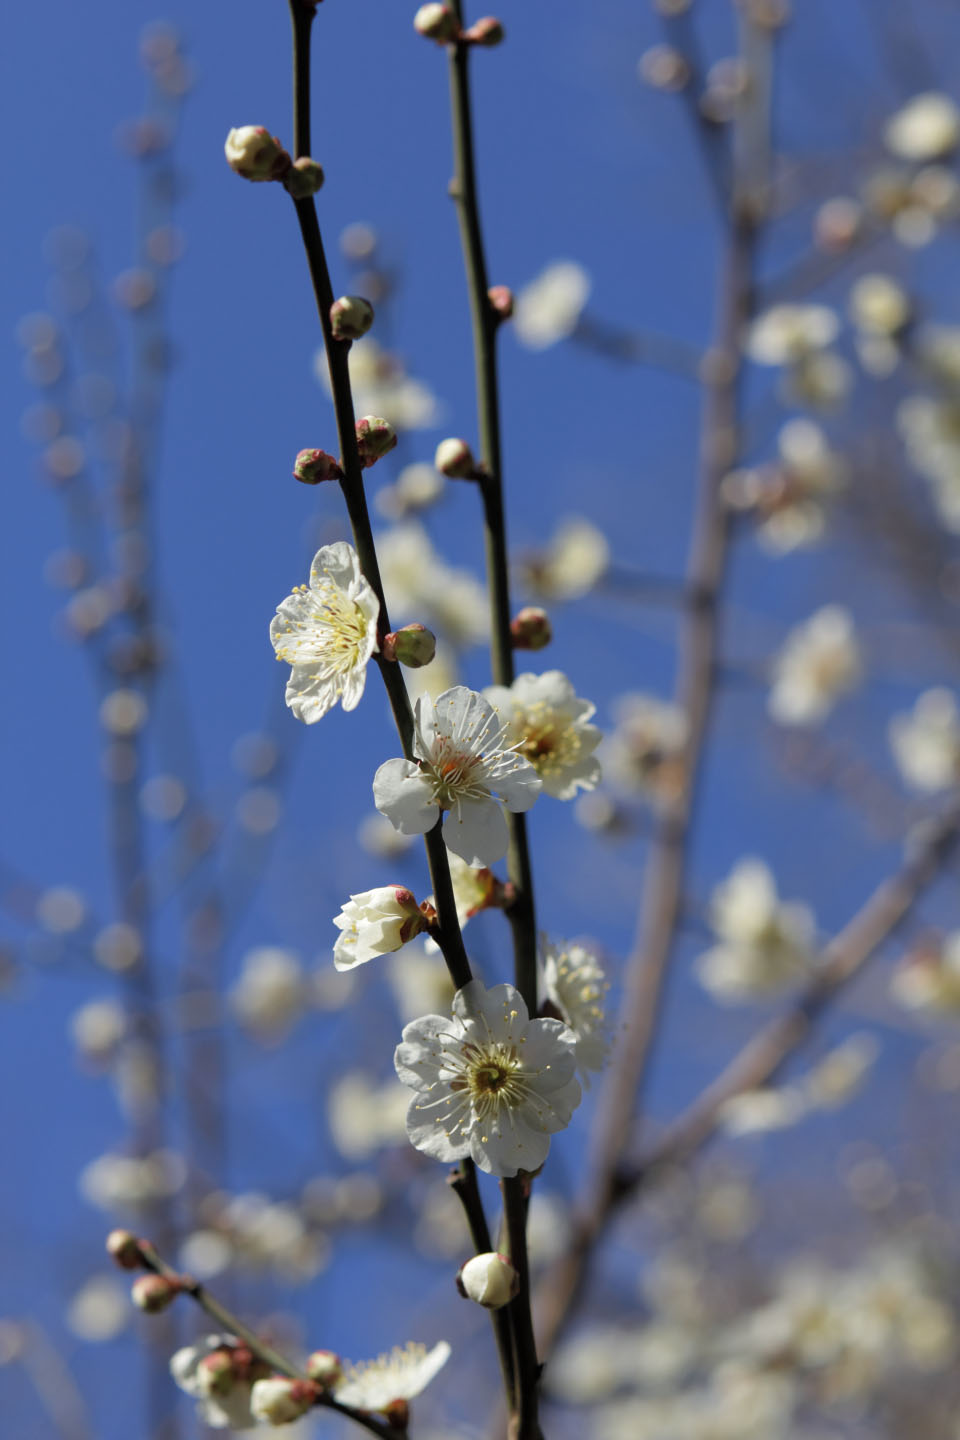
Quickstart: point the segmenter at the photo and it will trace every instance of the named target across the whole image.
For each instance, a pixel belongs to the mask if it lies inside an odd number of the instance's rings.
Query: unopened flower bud
[[[469,43],[489,47],[497,46],[505,39],[505,30],[501,21],[494,17],[485,17],[478,20],[464,32],[463,39]]]
[[[261,182],[278,180],[290,166],[290,157],[277,140],[263,126],[244,126],[230,130],[225,145],[225,154],[228,163],[235,173],[250,181]]]
[[[237,1378],[233,1352],[224,1346],[209,1353],[200,1360],[196,1372],[196,1387],[198,1395],[207,1398],[227,1395],[234,1387]]]
[[[508,1258],[498,1253],[490,1252],[474,1256],[462,1266],[456,1277],[457,1288],[462,1295],[489,1309],[496,1309],[508,1303],[515,1297],[519,1289],[519,1274]]]
[[[282,182],[284,187],[294,200],[309,198],[320,190],[324,184],[325,176],[322,166],[311,158],[304,156],[294,161],[282,176]]]
[[[470,447],[465,440],[454,438],[449,438],[440,442],[435,453],[435,466],[438,471],[449,478],[473,478],[477,471],[476,462]]]
[[[332,1351],[324,1350],[318,1350],[310,1353],[305,1366],[306,1372],[310,1379],[324,1390],[331,1390],[338,1384],[343,1375],[343,1367],[339,1356]]]
[[[159,1313],[167,1308],[180,1292],[182,1287],[179,1282],[161,1275],[151,1273],[140,1277],[132,1286],[131,1297],[136,1307],[149,1314]]]
[[[250,1400],[250,1412],[260,1422],[276,1426],[290,1423],[300,1418],[314,1405],[318,1397],[318,1386],[311,1381],[294,1380],[278,1376],[259,1380],[253,1385]]]
[[[106,1243],[107,1252],[118,1266],[125,1269],[138,1269],[142,1264],[142,1254],[139,1241],[133,1233],[127,1230],[115,1229],[108,1235]]]
[[[354,340],[360,338],[370,330],[374,320],[374,310],[368,300],[358,296],[344,296],[335,300],[330,310],[330,318],[333,335],[338,339]]]
[[[414,17],[414,28],[416,32],[439,43],[445,43],[459,38],[460,26],[455,14],[445,3],[427,3],[420,7]]]
[[[356,432],[359,452],[362,468],[369,468],[380,458],[394,448],[397,443],[397,436],[392,426],[387,420],[372,416],[366,416],[357,421]]]
[[[436,638],[432,632],[420,623],[413,623],[396,632],[392,632],[384,638],[382,649],[384,659],[398,661],[409,668],[420,668],[432,662],[436,652]]]
[[[294,478],[306,484],[317,484],[324,481],[341,479],[343,475],[342,469],[334,457],[321,449],[304,449],[297,454],[293,472]]]
[[[512,290],[504,285],[494,285],[488,291],[488,300],[493,310],[501,320],[507,320],[513,315],[514,305],[514,296]]]
[[[552,640],[552,626],[548,615],[541,607],[531,607],[522,608],[511,621],[510,628],[513,648],[519,650],[539,650],[546,647]]]
[[[638,67],[640,78],[653,88],[668,91],[679,91],[685,88],[690,79],[690,67],[683,55],[672,46],[665,44],[657,44],[648,49],[641,57]]]

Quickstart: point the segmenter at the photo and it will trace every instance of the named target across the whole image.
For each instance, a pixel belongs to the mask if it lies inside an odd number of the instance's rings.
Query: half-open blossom
[[[600,764],[593,753],[601,739],[600,729],[589,722],[596,709],[592,702],[577,697],[569,679],[558,669],[539,675],[528,673],[518,676],[510,687],[490,686],[483,692],[505,724],[509,740],[532,765],[541,778],[544,793],[558,799],[572,799],[580,789],[594,789],[600,779]]]
[[[397,950],[425,928],[426,922],[412,893],[405,887],[390,885],[351,895],[333,922],[341,932],[334,947],[334,965],[339,970],[349,970],[378,956]]]
[[[948,689],[937,687],[921,693],[911,712],[894,716],[889,725],[889,739],[894,758],[905,780],[917,790],[930,793],[949,789],[960,783],[960,716],[954,695]]]
[[[440,1341],[428,1351],[424,1345],[412,1342],[403,1347],[397,1347],[373,1360],[345,1366],[344,1379],[335,1387],[334,1397],[338,1403],[367,1411],[384,1411],[392,1408],[397,1401],[409,1401],[421,1393],[443,1367],[451,1354],[447,1341]]]
[[[178,1387],[197,1401],[197,1417],[206,1425],[215,1429],[248,1430],[254,1428],[257,1422],[251,1410],[251,1391],[254,1382],[266,1374],[267,1367],[255,1359],[249,1350],[231,1335],[211,1334],[177,1351],[170,1361],[171,1374]]]
[[[283,1376],[274,1376],[258,1380],[254,1385],[251,1394],[251,1409],[256,1421],[273,1426],[286,1425],[300,1418],[315,1404],[319,1393],[319,1387],[312,1381],[296,1380]]]
[[[803,903],[780,901],[772,873],[762,861],[749,859],[741,861],[722,884],[714,889],[710,909],[710,923],[720,943],[702,955],[697,963],[698,979],[717,1000],[734,1003],[756,996],[773,993],[809,974],[815,957],[816,929],[812,912]]]
[[[505,855],[509,834],[498,796],[512,812],[529,810],[541,788],[541,781],[532,765],[512,748],[504,727],[492,706],[480,694],[458,685],[438,695],[436,700],[424,695],[416,703],[413,749],[418,760],[392,759],[378,767],[373,786],[375,805],[404,834],[424,834],[433,828],[444,813],[443,835],[448,847],[471,865],[488,865]]]
[[[565,1128],[582,1094],[575,1076],[575,1035],[557,1019],[530,1019],[523,999],[513,987],[502,983],[488,991],[480,980],[473,980],[455,994],[451,1019],[431,1014],[407,1024],[394,1057],[399,1078],[415,1092],[407,1117],[407,1134],[414,1147],[446,1163],[470,1156],[486,1173],[512,1177],[520,1170],[535,1171],[546,1161],[551,1135]]]
[[[581,944],[553,942],[541,936],[540,956],[545,996],[559,1012],[575,1037],[574,1048],[577,1068],[584,1083],[588,1084],[588,1072],[600,1072],[605,1065],[611,1042],[610,1028],[605,1007],[605,1000],[608,984],[605,973],[595,954]]]
[[[802,726],[815,725],[824,719],[839,697],[853,689],[861,678],[862,669],[861,656],[852,618],[844,608],[833,605],[823,607],[806,621],[792,630],[773,664],[773,684],[768,701],[768,711],[778,723]]]
[[[278,658],[292,666],[285,693],[286,702],[297,718],[309,724],[321,719],[339,699],[345,711],[356,707],[364,691],[367,663],[377,648],[377,621],[380,607],[375,594],[363,576],[355,549],[343,540],[319,549],[311,565],[309,587],[300,585],[279,605],[269,633]]]

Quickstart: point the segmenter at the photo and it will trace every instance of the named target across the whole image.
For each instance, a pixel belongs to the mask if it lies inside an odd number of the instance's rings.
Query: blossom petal
[[[374,778],[373,790],[376,807],[404,834],[425,834],[436,824],[440,813],[431,785],[414,762],[398,758],[383,763],[378,769]]]
[[[505,856],[508,846],[508,833],[506,821],[500,806],[494,799],[463,800],[459,807],[459,813],[451,811],[444,816],[443,836],[447,847],[471,865],[486,866]]]

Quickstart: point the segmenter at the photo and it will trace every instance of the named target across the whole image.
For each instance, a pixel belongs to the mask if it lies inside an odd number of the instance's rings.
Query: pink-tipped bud
[[[486,47],[493,47],[500,44],[505,39],[505,30],[501,21],[494,17],[485,17],[478,20],[463,33],[463,40],[469,43]]]
[[[506,320],[512,317],[514,309],[514,296],[512,290],[504,285],[495,285],[488,290],[488,300],[493,310],[501,320]]]
[[[442,474],[449,478],[474,478],[477,473],[477,465],[470,447],[464,439],[449,438],[440,442],[435,453],[435,468]]]
[[[290,158],[276,137],[271,136],[265,128],[260,126],[243,126],[230,130],[224,147],[227,161],[233,171],[245,179],[256,182],[279,180],[291,166]]]
[[[250,1410],[255,1419],[263,1423],[275,1426],[288,1424],[300,1418],[316,1403],[319,1393],[319,1387],[311,1381],[295,1380],[277,1376],[256,1381],[252,1388],[250,1400]]]
[[[307,1359],[305,1367],[307,1376],[324,1390],[328,1391],[333,1389],[339,1382],[343,1375],[343,1367],[339,1356],[330,1350],[318,1350],[311,1353]]]
[[[450,7],[441,3],[426,3],[419,8],[414,17],[414,28],[417,33],[438,43],[445,43],[458,39],[460,32],[460,24]]]
[[[397,443],[397,436],[392,426],[387,420],[372,416],[365,416],[357,422],[356,431],[359,454],[362,467],[369,468],[380,458],[394,448]]]
[[[181,1291],[182,1286],[179,1281],[160,1275],[151,1273],[143,1276],[134,1282],[131,1291],[131,1297],[136,1307],[148,1314],[160,1313],[168,1307]]]
[[[384,659],[396,661],[410,668],[420,668],[432,662],[436,652],[436,639],[432,632],[420,623],[413,623],[384,637],[382,651]]]
[[[325,178],[324,170],[320,164],[309,157],[304,156],[295,160],[282,176],[283,186],[295,201],[311,197],[322,188]]]
[[[142,1267],[143,1259],[139,1241],[133,1233],[127,1230],[117,1229],[109,1233],[106,1242],[106,1251],[120,1268],[133,1270]]]
[[[548,615],[541,607],[530,607],[522,608],[511,621],[510,628],[513,648],[519,650],[527,650],[536,651],[544,648],[552,641],[552,626]]]
[[[331,480],[340,480],[343,476],[343,472],[337,460],[331,455],[321,449],[303,449],[296,457],[293,473],[294,478],[303,483],[312,485]]]
[[[374,309],[368,300],[358,296],[344,296],[335,300],[330,310],[330,317],[332,332],[336,339],[351,340],[359,339],[369,331],[374,321]]]
[[[203,1357],[197,1366],[195,1378],[197,1395],[207,1398],[229,1394],[238,1379],[233,1351],[225,1346],[212,1351]]]
[[[496,1252],[489,1252],[474,1256],[461,1267],[456,1277],[457,1287],[461,1295],[489,1309],[497,1309],[510,1302],[519,1291],[519,1274],[508,1258]]]

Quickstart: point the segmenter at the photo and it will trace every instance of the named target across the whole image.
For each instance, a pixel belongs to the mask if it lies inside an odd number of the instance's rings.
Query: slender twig
[[[138,1243],[143,1267],[176,1285],[179,1292],[187,1295],[226,1333],[243,1342],[255,1356],[280,1374],[294,1380],[309,1381],[308,1375],[259,1337],[200,1283],[170,1267],[149,1241],[141,1239]],[[320,1392],[315,1402],[317,1406],[330,1409],[352,1420],[383,1440],[397,1440],[406,1433],[366,1412],[339,1403],[332,1396]]]
[[[767,1085],[807,1037],[827,1006],[910,915],[921,897],[956,849],[960,835],[960,802],[956,801],[940,816],[927,822],[927,832],[898,872],[884,880],[847,924],[824,949],[816,975],[791,1009],[762,1028],[678,1119],[655,1142],[633,1170],[623,1171],[617,1178],[617,1200],[625,1199],[665,1167],[685,1160],[715,1133],[726,1101],[738,1094]]]
[[[454,176],[450,189],[457,211],[472,320],[481,469],[480,487],[484,516],[486,563],[491,606],[491,668],[495,683],[510,687],[514,677],[508,559],[503,492],[496,335],[500,318],[491,304],[477,186],[470,83],[470,45],[458,41],[448,47],[454,162]],[[520,1277],[519,1293],[509,1306],[515,1365],[515,1378],[512,1426],[517,1440],[539,1440],[538,1403],[539,1368],[532,1322],[526,1237],[526,1199],[520,1179],[503,1182],[505,1214],[512,1261]],[[537,1013],[537,935],[532,873],[525,816],[508,812],[509,845],[506,868],[516,896],[507,911],[513,938],[516,986],[532,1016]],[[462,0],[453,0],[452,8],[462,28],[464,20]]]
[[[705,377],[700,479],[685,590],[696,601],[683,617],[677,697],[688,723],[683,786],[662,805],[642,889],[637,939],[627,965],[618,1050],[598,1112],[598,1130],[588,1170],[589,1178],[569,1251],[549,1277],[546,1336],[552,1341],[571,1308],[610,1213],[623,1145],[635,1126],[658,1031],[667,974],[684,911],[688,846],[694,821],[718,675],[720,605],[728,561],[729,513],[722,500],[721,484],[738,454],[740,438],[741,335],[751,313],[754,253],[769,194],[768,112],[763,104],[770,87],[759,77],[737,119],[733,148],[735,172],[720,284],[720,302],[711,364]],[[760,66],[770,51],[757,53],[762,40],[747,17],[741,19],[741,46]]]
[[[699,383],[702,378],[702,354],[694,347],[673,337],[652,332],[623,329],[589,314],[581,316],[571,337],[574,343],[618,362],[653,368]]]
[[[486,1254],[494,1249],[479,1190],[475,1164],[467,1157],[450,1174],[448,1182],[462,1204],[476,1254]],[[512,1328],[506,1310],[498,1309],[491,1313],[505,1395],[511,1410],[515,1403],[515,1390]]]
[[[328,363],[344,477],[341,483],[361,569],[380,603],[379,626],[382,633],[390,631],[389,621],[364,488],[348,363],[349,343],[334,338],[329,317],[334,296],[314,200],[310,198],[294,202],[308,263]],[[472,977],[457,918],[445,846],[439,824],[424,837],[438,917],[437,940],[456,989],[464,987]],[[299,0],[289,0],[293,29],[295,158],[310,155],[310,69],[309,42],[314,10]],[[414,719],[400,665],[376,657],[406,759],[413,759]]]

